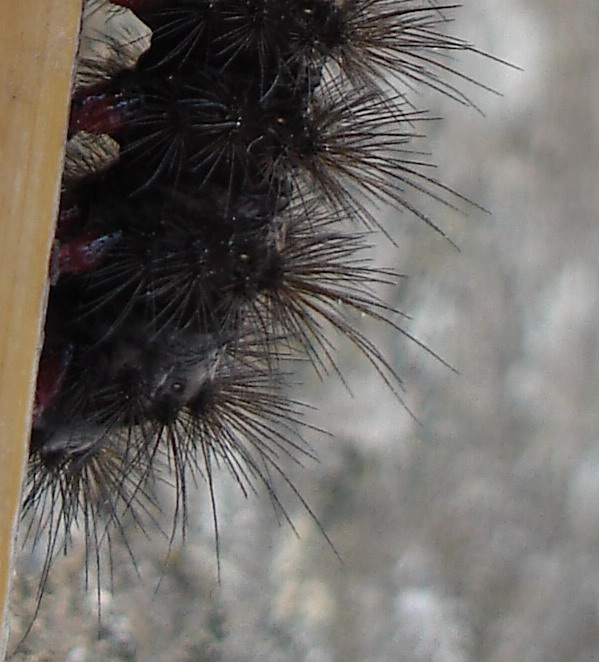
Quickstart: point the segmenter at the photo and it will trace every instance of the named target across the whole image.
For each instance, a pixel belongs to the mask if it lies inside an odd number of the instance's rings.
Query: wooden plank
[[[4,659],[6,643],[5,620],[11,573],[11,565],[29,433],[38,356],[41,346],[40,333],[47,294],[47,267],[57,208],[73,66],[82,0],[21,0],[14,2],[4,2],[0,28],[0,461],[0,629],[0,659]]]

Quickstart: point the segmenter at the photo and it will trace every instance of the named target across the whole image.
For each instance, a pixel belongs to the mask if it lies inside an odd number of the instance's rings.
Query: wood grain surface
[[[0,499],[2,506],[0,521],[0,627],[3,634],[0,640],[0,660],[5,658],[4,620],[11,575],[11,563],[29,433],[36,371],[47,292],[47,267],[57,208],[73,65],[82,0],[21,0],[2,13],[0,24]]]

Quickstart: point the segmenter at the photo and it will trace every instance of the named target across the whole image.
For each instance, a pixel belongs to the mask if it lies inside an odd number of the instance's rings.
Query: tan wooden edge
[[[57,208],[72,75],[82,0],[0,0],[4,4],[0,26],[0,508],[0,660],[4,660],[6,644],[5,620],[11,577],[11,567],[28,441],[38,355],[41,345],[40,335],[47,294],[47,266]]]

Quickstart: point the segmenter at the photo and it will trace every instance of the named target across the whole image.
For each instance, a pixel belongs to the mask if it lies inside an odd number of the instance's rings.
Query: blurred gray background
[[[352,398],[334,376],[320,383],[308,375],[297,397],[319,406],[310,421],[335,435],[307,434],[321,461],[288,471],[334,543],[342,561],[331,551],[313,520],[291,495],[285,500],[299,535],[277,520],[267,497],[244,499],[229,479],[217,485],[221,532],[222,582],[217,581],[210,509],[204,485],[194,497],[187,541],[176,542],[169,557],[165,540],[130,535],[138,566],[137,575],[124,548],[116,549],[114,580],[102,593],[102,625],[98,627],[95,592],[85,593],[81,551],[56,564],[38,620],[16,660],[142,660],[361,662],[599,662],[599,360],[597,251],[599,244],[599,2],[595,0],[467,0],[450,31],[523,68],[521,73],[474,55],[459,56],[460,69],[502,93],[499,97],[466,84],[464,88],[486,116],[425,92],[417,103],[446,118],[428,127],[439,178],[493,213],[489,216],[471,208],[467,216],[436,206],[429,210],[460,247],[460,252],[409,215],[385,212],[398,249],[382,238],[375,259],[408,275],[396,291],[387,291],[388,301],[412,315],[407,328],[457,368],[457,375],[387,328],[365,324],[406,380],[406,401],[419,422],[408,415],[367,365],[342,345],[338,359],[353,390]],[[12,624],[15,642],[33,612],[35,584],[25,558],[16,585]]]

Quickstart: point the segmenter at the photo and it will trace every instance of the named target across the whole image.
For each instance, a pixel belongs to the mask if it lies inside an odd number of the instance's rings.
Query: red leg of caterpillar
[[[79,275],[91,271],[101,263],[110,247],[119,239],[120,233],[108,235],[99,235],[95,233],[89,233],[61,244],[53,257],[50,272],[55,283],[54,275],[68,274]]]
[[[104,94],[86,95],[71,111],[69,130],[69,136],[81,131],[96,134],[107,134],[114,135],[122,129],[126,121],[131,102],[124,100],[120,97]]]
[[[80,208],[72,195],[64,193],[61,197],[60,206],[56,228],[56,238],[59,239],[69,234],[72,230],[74,223],[80,218]]]
[[[73,346],[69,345],[62,350],[44,355],[43,354],[41,359],[38,373],[33,414],[33,424],[35,425],[61,392],[73,355]]]

